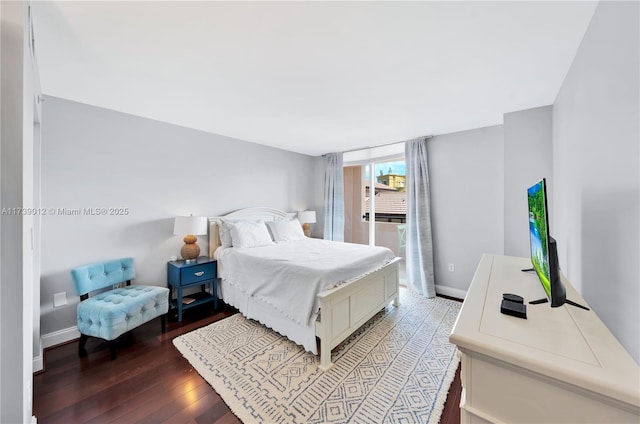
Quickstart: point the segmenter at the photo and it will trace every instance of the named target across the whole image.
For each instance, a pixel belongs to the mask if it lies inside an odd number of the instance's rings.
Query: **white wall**
[[[503,122],[504,132],[504,254],[509,256],[530,257],[530,246],[528,224],[528,209],[526,189],[545,176],[550,189],[553,190],[552,135],[552,106],[546,106],[537,108],[505,114]]]
[[[503,127],[501,125],[467,131],[436,136],[427,141],[432,210],[432,219],[434,250],[435,281],[437,286],[452,288],[464,294],[467,290],[482,254],[487,253],[502,254],[504,249],[504,205],[503,182],[504,178]],[[448,264],[454,264],[454,272],[448,271]]]
[[[138,283],[166,286],[166,263],[170,256],[179,254],[183,236],[173,236],[173,220],[176,215],[188,214],[214,216],[251,206],[267,206],[289,211],[312,209],[317,211],[319,223],[313,225],[313,234],[322,234],[323,172],[322,159],[285,151],[56,98],[47,97],[43,107],[42,133],[42,208],[129,208],[126,216],[77,216],[47,215],[42,218],[42,253],[41,308],[42,333],[47,334],[74,326],[77,301],[69,272],[72,267],[94,261],[129,256],[135,257]],[[53,309],[53,294],[66,291],[69,305]],[[207,252],[206,236],[201,236],[198,241],[203,255]]]
[[[0,346],[0,422],[30,422],[32,414],[32,395],[33,311],[34,295],[33,284],[34,256],[30,241],[33,218],[16,213],[14,208],[29,207],[33,205],[34,188],[33,171],[34,96],[36,73],[32,63],[29,47],[28,6],[27,2],[0,2],[0,70],[1,113],[0,118],[1,141],[0,146],[0,207],[5,208],[0,220]]]
[[[553,106],[554,170],[554,185],[551,226],[558,241],[560,262],[564,272],[602,320],[636,360],[640,364],[640,235],[640,157],[639,38],[639,2],[606,2],[599,4],[571,67]]]

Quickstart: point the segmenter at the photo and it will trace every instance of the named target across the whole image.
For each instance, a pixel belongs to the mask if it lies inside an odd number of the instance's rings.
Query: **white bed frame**
[[[399,306],[399,263],[402,258],[396,258],[383,267],[371,272],[348,281],[332,289],[324,291],[318,294],[320,309],[320,317],[315,324],[315,336],[320,339],[320,369],[324,371],[330,368],[333,364],[331,360],[331,350],[343,341],[392,301],[394,306]],[[209,256],[213,257],[216,250],[220,245],[218,226],[221,219],[245,219],[270,221],[275,220],[290,219],[296,215],[271,208],[258,207],[244,209],[233,212],[222,217],[215,217],[209,218]]]

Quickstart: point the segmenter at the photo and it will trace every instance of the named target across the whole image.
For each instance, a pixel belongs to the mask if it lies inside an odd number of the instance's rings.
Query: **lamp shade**
[[[175,218],[173,235],[202,235],[207,234],[207,217],[187,216],[179,216]]]
[[[316,223],[316,212],[314,211],[301,211],[297,213],[298,220],[302,223]]]

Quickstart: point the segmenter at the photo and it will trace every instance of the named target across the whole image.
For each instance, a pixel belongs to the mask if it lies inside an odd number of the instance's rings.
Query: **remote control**
[[[503,299],[506,300],[517,303],[521,303],[522,304],[524,303],[524,299],[521,296],[509,293],[504,293],[503,295]]]
[[[517,302],[513,302],[508,300],[502,300],[501,309],[501,313],[512,316],[520,318],[527,319],[526,310],[526,305]]]

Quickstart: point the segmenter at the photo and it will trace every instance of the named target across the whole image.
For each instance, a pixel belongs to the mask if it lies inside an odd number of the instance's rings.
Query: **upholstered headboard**
[[[276,209],[264,207],[254,207],[252,208],[241,209],[219,217],[212,217],[208,218],[208,224],[209,249],[208,253],[209,257],[214,257],[215,251],[221,246],[218,223],[223,219],[240,220],[244,219],[258,221],[258,220],[271,221],[285,219],[291,219],[296,216],[296,213],[289,213]]]

